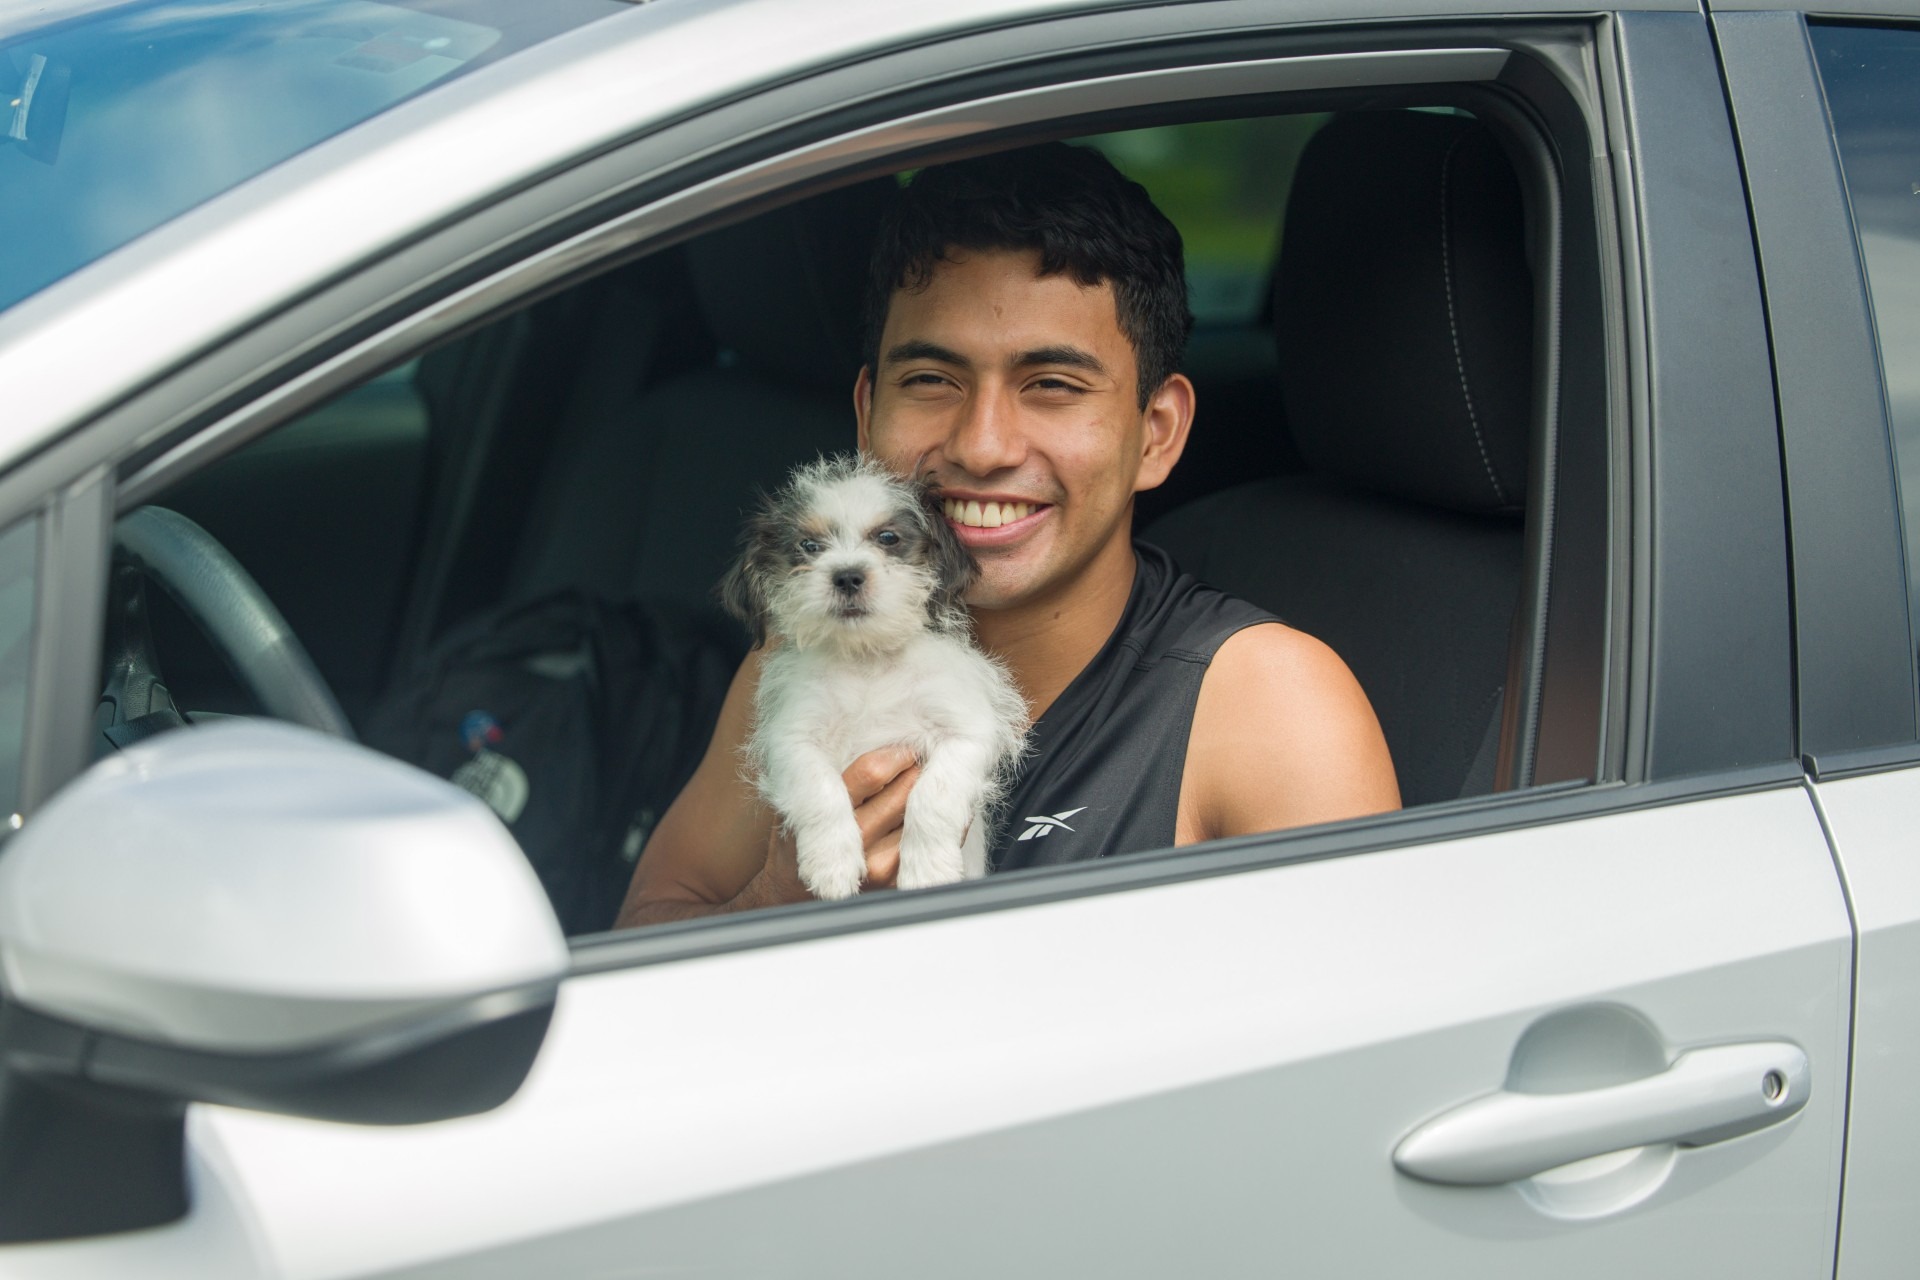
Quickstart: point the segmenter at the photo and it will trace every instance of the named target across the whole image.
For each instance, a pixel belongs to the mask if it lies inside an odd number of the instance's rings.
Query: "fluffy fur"
[[[978,570],[923,488],[895,477],[873,460],[837,455],[800,468],[747,524],[740,559],[720,585],[724,604],[750,627],[758,644],[777,637],[763,664],[747,758],[749,776],[795,838],[800,878],[817,897],[836,900],[856,894],[865,874],[864,847],[841,774],[858,755],[883,746],[904,744],[918,756],[922,770],[906,805],[897,885],[906,890],[985,874],[985,821],[1024,745],[1028,711],[1004,669],[973,644],[961,596]]]

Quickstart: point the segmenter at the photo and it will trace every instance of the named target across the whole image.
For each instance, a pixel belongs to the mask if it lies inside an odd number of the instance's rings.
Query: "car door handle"
[[[1666,1071],[1636,1081],[1592,1090],[1555,1094],[1498,1092],[1455,1108],[1419,1126],[1398,1144],[1392,1158],[1401,1172],[1426,1181],[1455,1185],[1495,1185],[1521,1179],[1588,1157],[1658,1143],[1698,1146],[1744,1134],[1776,1123],[1798,1112],[1810,1097],[1810,1067],[1805,1051],[1788,1042],[1760,1042],[1695,1049],[1681,1054]]]

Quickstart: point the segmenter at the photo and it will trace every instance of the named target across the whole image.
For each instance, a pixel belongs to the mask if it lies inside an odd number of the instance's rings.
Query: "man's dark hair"
[[[1099,151],[1056,142],[925,168],[897,195],[881,224],[871,261],[865,309],[865,356],[877,375],[881,334],[894,290],[926,288],[937,265],[955,251],[1038,250],[1041,276],[1065,273],[1084,287],[1109,283],[1116,299],[1118,324],[1136,354],[1140,406],[1178,369],[1192,325],[1179,233],[1140,185],[1126,178]]]

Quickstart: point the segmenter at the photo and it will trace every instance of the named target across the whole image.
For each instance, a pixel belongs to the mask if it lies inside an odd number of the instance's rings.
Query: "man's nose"
[[[967,474],[978,477],[1018,467],[1025,458],[1025,442],[1018,429],[1017,415],[1007,393],[991,387],[981,387],[968,400],[962,417],[946,440],[943,452],[948,461]]]

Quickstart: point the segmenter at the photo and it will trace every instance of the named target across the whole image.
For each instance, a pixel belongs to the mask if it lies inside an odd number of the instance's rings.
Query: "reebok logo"
[[[1075,830],[1064,821],[1085,810],[1086,805],[1062,813],[1051,815],[1028,816],[1023,820],[1032,824],[1017,837],[1017,841],[1027,841],[1047,836],[1056,828],[1071,832]]]

